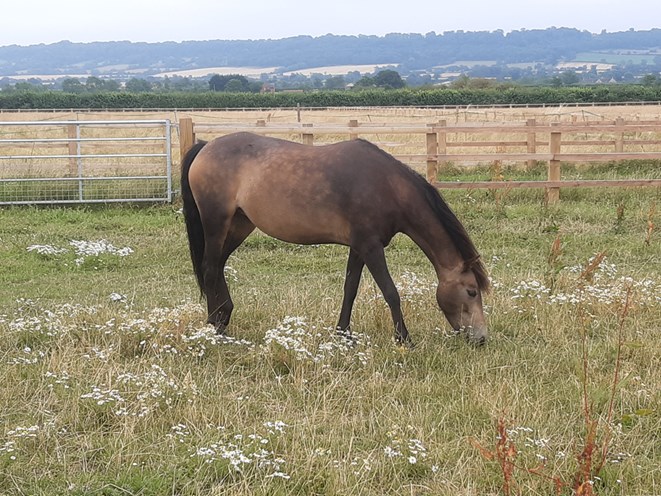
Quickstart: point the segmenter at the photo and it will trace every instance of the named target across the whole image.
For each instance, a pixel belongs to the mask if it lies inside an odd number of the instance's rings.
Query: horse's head
[[[476,345],[482,345],[487,341],[488,331],[483,309],[481,289],[477,278],[473,270],[468,265],[447,272],[439,282],[436,297],[439,305],[453,329],[464,334],[468,341]]]

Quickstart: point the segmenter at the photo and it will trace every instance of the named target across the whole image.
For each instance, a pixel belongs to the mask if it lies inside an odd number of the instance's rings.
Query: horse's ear
[[[476,277],[477,283],[481,291],[488,292],[490,288],[490,281],[486,269],[483,264],[478,254],[470,259],[464,262],[464,271],[472,271]]]

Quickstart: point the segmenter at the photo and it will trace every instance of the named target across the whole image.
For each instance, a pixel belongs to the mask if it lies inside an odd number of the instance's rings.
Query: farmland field
[[[216,337],[207,326],[189,261],[180,207],[0,208],[0,486],[2,494],[206,495],[211,494],[452,495],[523,494],[569,494],[580,485],[602,495],[645,495],[661,493],[660,414],[661,244],[658,237],[659,189],[566,191],[559,205],[544,207],[542,191],[467,192],[447,191],[445,196],[471,234],[491,274],[494,289],[485,297],[493,339],[486,346],[475,349],[448,329],[434,303],[435,280],[431,265],[408,238],[396,237],[386,253],[404,302],[404,310],[416,347],[411,351],[394,346],[389,313],[370,276],[364,276],[353,318],[358,344],[350,348],[331,332],[339,309],[346,251],[345,247],[288,245],[256,233],[231,257],[227,273],[236,308],[227,338]]]
[[[658,53],[641,53],[597,52],[581,52],[575,55],[575,61],[589,63],[625,64],[625,63],[640,64],[653,63],[655,57],[659,55]]]

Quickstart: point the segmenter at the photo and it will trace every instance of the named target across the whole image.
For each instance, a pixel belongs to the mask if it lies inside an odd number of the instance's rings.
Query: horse
[[[191,259],[201,293],[207,302],[208,320],[220,335],[226,331],[234,307],[224,275],[224,267],[229,257],[255,228],[270,236],[289,243],[306,244],[341,244],[349,247],[343,300],[337,325],[338,333],[351,338],[350,318],[364,265],[370,271],[390,310],[398,343],[405,345],[412,343],[401,311],[400,296],[387,267],[384,250],[396,233],[403,233],[412,239],[432,263],[438,278],[436,301],[454,330],[465,335],[471,343],[479,345],[487,342],[488,330],[483,310],[482,293],[488,290],[489,280],[479,254],[463,226],[437,190],[415,171],[375,145],[362,139],[315,146],[244,132],[195,143],[183,157],[181,165],[181,191]]]

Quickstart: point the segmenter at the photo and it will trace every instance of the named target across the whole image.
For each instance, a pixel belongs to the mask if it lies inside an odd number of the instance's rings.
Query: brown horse
[[[248,133],[238,133],[218,138],[208,143],[199,141],[188,151],[182,163],[181,178],[185,217],[192,261],[199,286],[207,301],[208,321],[222,334],[229,322],[233,307],[224,275],[224,266],[230,255],[256,227],[268,235],[290,243],[307,244],[337,243],[350,247],[344,287],[344,297],[337,327],[339,332],[350,336],[350,318],[363,267],[367,266],[390,308],[398,343],[408,343],[409,338],[400,307],[400,297],[386,265],[384,250],[396,233],[405,233],[421,248],[435,268],[439,282],[436,295],[439,306],[454,329],[463,331],[472,343],[483,344],[488,334],[483,311],[481,293],[488,289],[488,278],[474,246],[462,225],[434,187],[418,174],[376,146],[362,139],[316,147]]]

